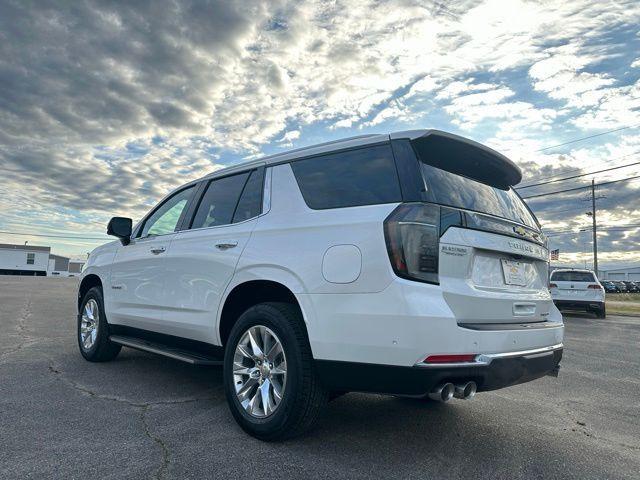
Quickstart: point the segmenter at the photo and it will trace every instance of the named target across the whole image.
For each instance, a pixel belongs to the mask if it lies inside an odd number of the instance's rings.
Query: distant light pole
[[[587,250],[586,243],[587,245],[587,240],[586,238],[582,238],[583,249],[584,259],[584,268],[587,269],[587,258],[586,260],[587,254]],[[579,235],[590,230],[589,228],[584,228],[586,229],[580,229],[579,231]],[[585,214],[590,216],[591,212],[587,212]]]
[[[591,186],[591,195],[592,211],[584,213],[587,215],[592,217],[592,223],[593,245],[593,269],[596,274],[596,278],[598,275],[598,261],[597,254],[598,256],[597,237],[597,231],[596,208],[595,183],[595,179],[592,179]]]

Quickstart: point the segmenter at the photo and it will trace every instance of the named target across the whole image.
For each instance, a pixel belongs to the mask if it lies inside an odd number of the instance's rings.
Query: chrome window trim
[[[261,215],[267,214],[270,210],[271,204],[271,180],[272,172],[273,168],[267,167],[264,174],[263,196],[263,200],[262,211]]]
[[[266,214],[270,210],[271,200],[271,168],[266,168],[264,162],[259,161],[257,162],[251,162],[234,167],[228,167],[212,173],[200,179],[189,182],[173,190],[156,203],[152,208],[133,228],[132,233],[131,244],[135,243],[135,240],[143,240],[153,238],[159,238],[184,232],[195,231],[238,225],[252,221]],[[265,166],[263,200],[262,211],[259,215],[239,222],[228,224],[206,227],[181,229],[161,235],[156,235],[136,236],[146,221],[155,211],[159,206],[175,194],[189,187],[196,186],[201,183],[207,186],[212,181],[225,177],[252,171],[260,168]],[[219,174],[224,170],[224,175]],[[199,194],[196,190],[195,194]]]
[[[260,215],[244,220],[240,222],[225,224],[206,227],[193,228],[176,231],[175,234],[185,234],[189,232],[194,232],[206,230],[218,229],[240,225],[253,221],[264,215],[264,213],[260,214]]]
[[[563,348],[563,343],[561,343],[550,346],[527,350],[488,354],[478,354],[475,360],[471,362],[439,363],[432,363],[418,362],[413,366],[420,368],[436,368],[467,367],[488,366],[494,359],[513,358],[545,353],[550,353]]]
[[[176,231],[175,234],[185,234],[188,232],[193,232],[207,230],[218,229],[240,225],[254,221],[268,213],[270,209],[270,199],[271,189],[270,185],[271,177],[271,169],[266,167],[264,175],[264,186],[262,210],[260,214],[242,221],[238,222],[212,226],[195,228],[188,228]],[[218,179],[213,177],[212,179],[204,181],[207,185],[212,182]],[[244,173],[241,171],[236,173],[239,174]],[[266,204],[265,202],[268,196],[268,201]],[[206,187],[205,189],[203,196],[206,191]]]

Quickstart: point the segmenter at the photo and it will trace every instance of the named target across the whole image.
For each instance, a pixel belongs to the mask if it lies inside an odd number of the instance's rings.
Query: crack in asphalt
[[[17,322],[16,328],[19,339],[19,341],[15,347],[5,352],[0,353],[0,358],[4,358],[13,354],[21,350],[30,342],[37,340],[26,333],[26,322],[32,315],[31,305],[32,307],[31,297],[27,295],[25,298],[24,304]]]
[[[62,371],[56,368],[54,364],[50,364],[48,368],[50,372],[56,374],[61,381],[76,390],[83,394],[94,398],[127,404],[127,405],[138,408],[142,408],[161,405],[174,405],[190,403],[207,400],[211,400],[214,399],[210,397],[192,398],[184,398],[146,402],[142,402],[131,400],[127,398],[116,395],[104,394],[98,393],[85,386],[66,377]]]
[[[159,466],[150,478],[160,480],[163,478],[170,464],[170,450],[166,442],[159,436],[153,434],[148,420],[147,415],[152,408],[156,406],[177,405],[197,402],[207,400],[212,400],[212,397],[190,398],[182,398],[178,399],[143,402],[136,401],[123,397],[115,395],[97,393],[89,388],[67,377],[52,358],[48,357],[49,361],[48,370],[60,381],[83,395],[102,400],[111,401],[124,404],[140,411],[140,419],[144,435],[160,448],[161,452],[161,462]]]
[[[150,426],[147,420],[147,414],[152,407],[150,405],[142,408],[141,415],[141,420],[144,430],[145,435],[160,447],[162,455],[162,460],[160,465],[152,477],[153,479],[161,480],[168,468],[170,463],[170,451],[167,444],[162,439],[162,438],[152,433]]]

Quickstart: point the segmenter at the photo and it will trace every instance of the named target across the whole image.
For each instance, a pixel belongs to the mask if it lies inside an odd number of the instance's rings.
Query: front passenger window
[[[162,204],[147,218],[141,231],[140,237],[163,235],[175,232],[178,222],[194,191],[194,185],[177,193],[168,199]]]

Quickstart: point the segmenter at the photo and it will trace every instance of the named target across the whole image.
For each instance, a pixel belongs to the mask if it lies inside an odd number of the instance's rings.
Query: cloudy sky
[[[473,138],[506,153],[525,170],[522,186],[640,162],[640,1],[587,0],[534,2],[514,0],[398,1],[236,2],[64,2],[43,4],[0,0],[0,232],[0,243],[50,244],[56,253],[80,256],[106,240],[105,224],[113,214],[139,218],[164,194],[183,183],[218,168],[264,154],[358,134],[416,128],[439,128]],[[640,178],[598,187],[600,263],[606,267],[640,262]],[[587,190],[528,199],[550,236],[550,248],[560,248],[563,263],[581,265],[591,260],[591,232],[578,232],[590,225]],[[523,197],[565,189],[640,175],[640,164],[520,190]]]

